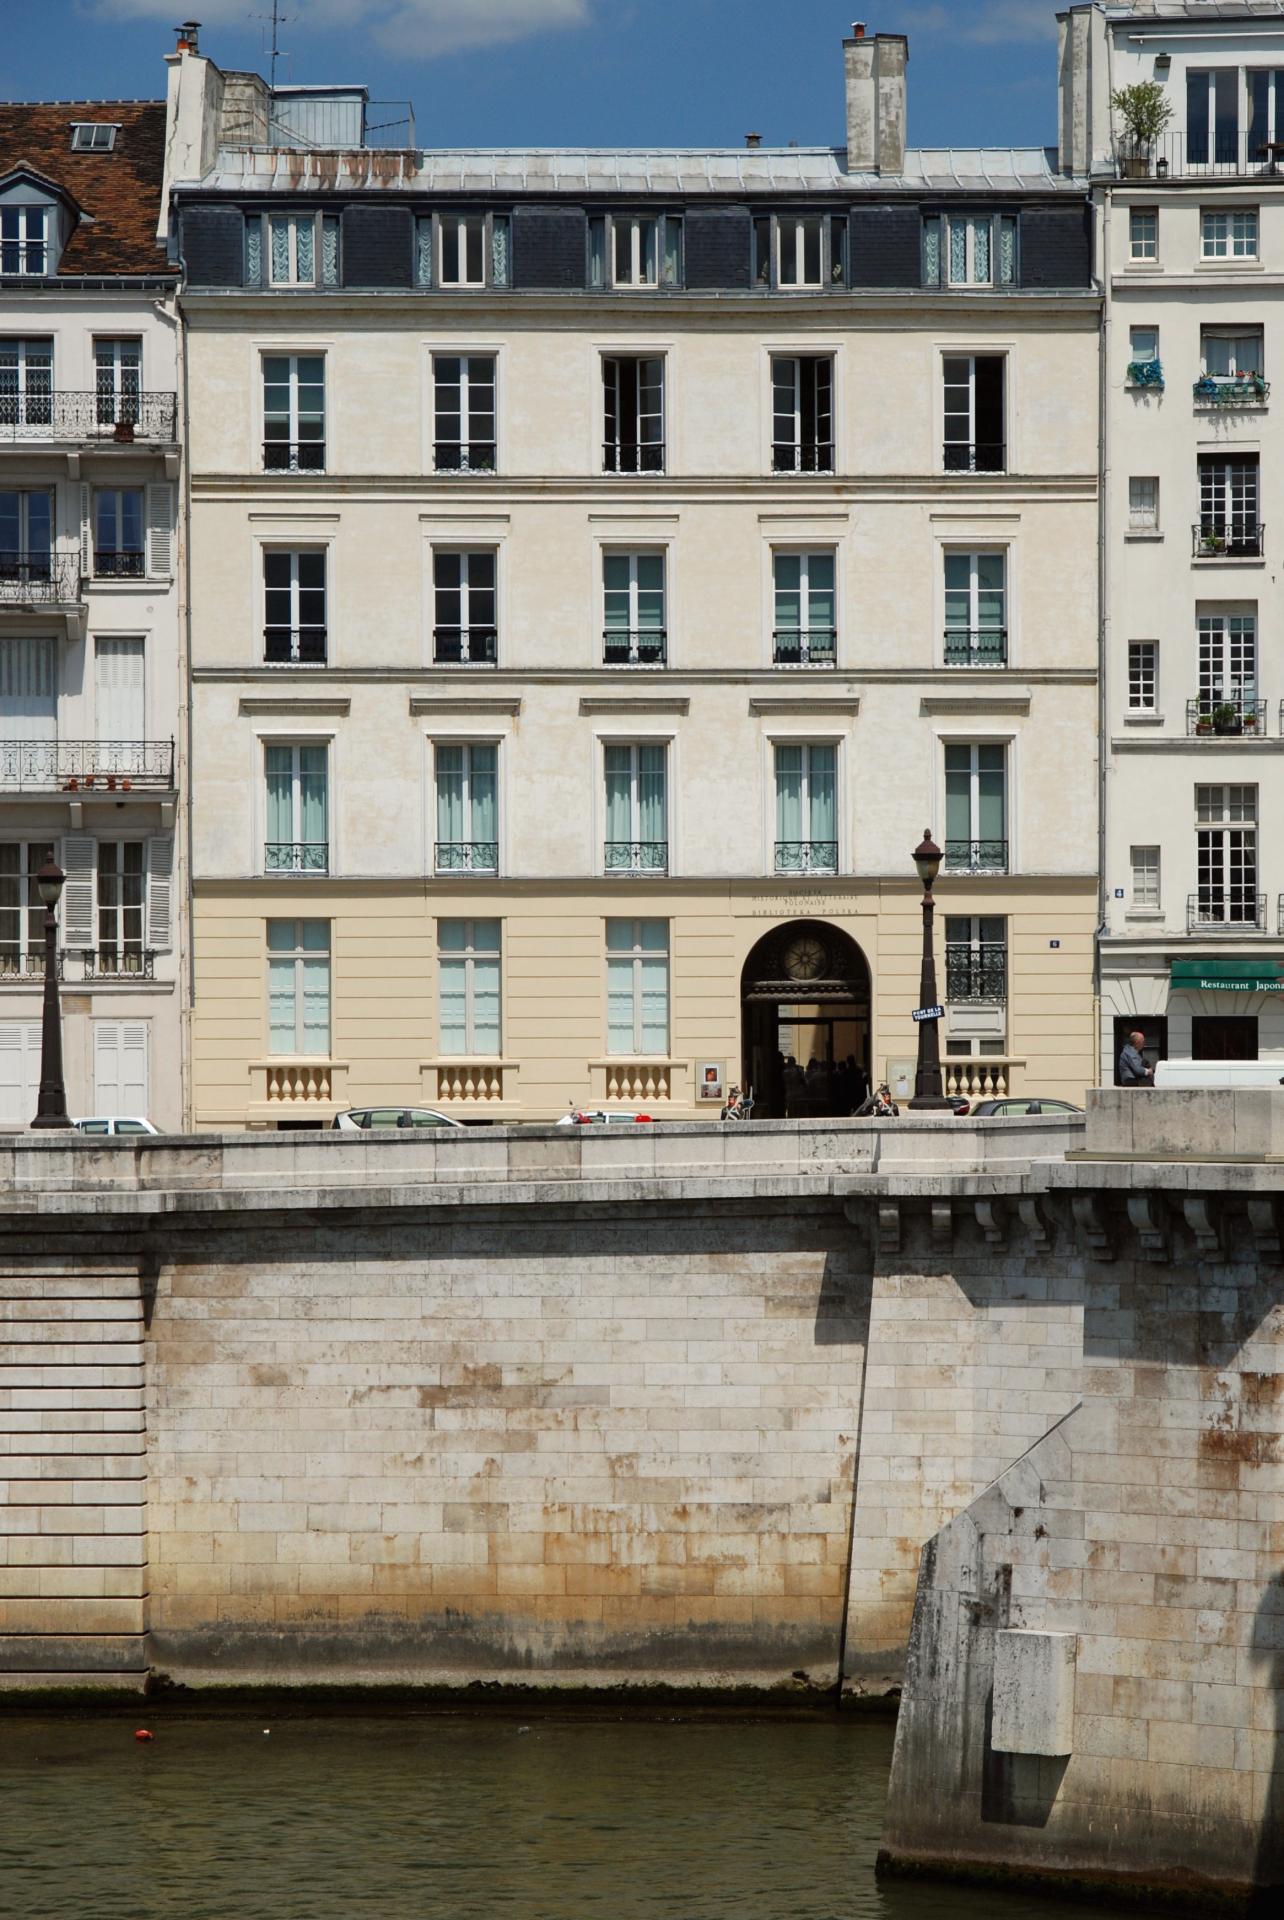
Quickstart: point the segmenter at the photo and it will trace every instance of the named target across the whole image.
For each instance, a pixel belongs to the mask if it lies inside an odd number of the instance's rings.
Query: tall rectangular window
[[[265,750],[267,816],[266,820],[265,873],[280,875],[326,874],[328,870],[328,744],[282,743],[269,743]]]
[[[1258,896],[1257,841],[1258,798],[1256,785],[1200,785],[1196,786],[1197,888],[1188,917],[1196,926],[1229,925],[1255,928],[1264,923],[1264,901]]]
[[[268,920],[267,925],[269,1028],[269,1051],[272,1055],[326,1057],[330,1051],[331,995],[330,923],[323,920]]]
[[[1256,259],[1258,255],[1258,210],[1254,208],[1238,208],[1226,210],[1205,210],[1201,217],[1201,256],[1207,260],[1229,260]]]
[[[663,553],[628,552],[603,554],[604,621],[604,664],[622,666],[664,666],[666,659],[665,558]]]
[[[324,471],[326,456],[325,400],[325,361],[322,355],[265,355],[263,359],[264,467],[266,471]]]
[[[951,916],[945,921],[946,999],[951,1004],[1003,1003],[1007,997],[1008,959],[1007,922],[1002,916]]]
[[[604,356],[602,363],[604,395],[604,470],[609,473],[663,472],[665,464],[664,365],[663,358],[631,356]]]
[[[1160,848],[1156,846],[1132,846],[1130,850],[1131,894],[1131,908],[1135,911],[1149,912],[1158,911],[1161,905],[1160,890]]]
[[[339,282],[339,215],[310,212],[273,212],[247,215],[245,242],[246,283],[251,286],[294,287],[337,286]]]
[[[669,1046],[669,923],[662,919],[607,919],[606,924],[608,1025],[608,1053],[612,1055],[667,1055]]]
[[[0,276],[44,276],[55,267],[50,231],[51,210],[44,207],[25,205],[8,205],[0,208]]]
[[[1201,362],[1204,375],[1219,382],[1238,382],[1265,375],[1264,333],[1260,326],[1231,328],[1206,326],[1201,328]]]
[[[1158,643],[1152,640],[1129,641],[1128,656],[1128,706],[1130,710],[1152,712],[1157,709]]]
[[[1007,872],[1009,861],[1006,792],[1006,748],[1000,744],[958,743],[945,747],[946,793],[946,838],[943,861],[948,870],[968,872]]]
[[[1186,159],[1189,165],[1235,169],[1239,162],[1239,68],[1227,66],[1210,70],[1187,69]]]
[[[112,771],[112,760],[119,760],[122,771],[128,771],[131,758],[143,748],[146,738],[146,643],[142,636],[98,635],[95,640],[94,659],[95,734],[99,748],[108,747],[108,753],[99,755],[100,771]]]
[[[0,493],[0,584],[6,581],[48,581],[52,574],[53,544],[53,495],[44,489],[22,490],[2,489]]]
[[[95,337],[94,344],[96,415],[100,427],[119,423],[138,424],[141,404],[141,340],[135,337],[118,338]]]
[[[416,222],[416,253],[415,276],[417,285],[426,288],[436,285],[446,290],[491,288],[506,289],[510,283],[510,217],[506,214],[463,209],[447,209],[437,214],[421,216]]]
[[[1007,588],[1005,552],[968,552],[945,554],[945,665],[950,666],[1004,666],[1007,662]]]
[[[1159,481],[1157,476],[1134,476],[1129,478],[1129,525],[1133,531],[1153,531],[1159,528]]]
[[[667,774],[667,747],[663,744],[609,742],[604,747],[605,800],[604,872],[611,875],[664,874],[668,871]]]
[[[440,1049],[443,1054],[459,1056],[497,1056],[501,1054],[501,977],[500,922],[496,919],[444,919],[438,921]]]
[[[325,665],[327,656],[326,549],[266,550],[263,556],[264,586],[264,659],[267,664]]]
[[[14,841],[0,842],[0,977],[40,977],[44,964],[44,909],[35,875],[54,851],[50,841],[38,839],[26,842]]]
[[[142,578],[147,570],[144,534],[144,494],[141,488],[114,489],[98,488],[94,493],[93,565],[95,575],[100,578]]]
[[[1229,457],[1218,454],[1199,456],[1200,519],[1196,534],[1196,552],[1199,557],[1252,556],[1261,552],[1261,536],[1259,483],[1260,463],[1258,454],[1243,454]]]
[[[434,392],[434,467],[437,472],[494,473],[497,462],[496,395],[496,361],[493,355],[433,355]]]
[[[497,660],[496,589],[496,555],[494,550],[468,550],[435,548],[433,554],[434,617],[433,640],[434,663],[467,666],[495,666]]]
[[[436,801],[435,869],[439,872],[498,872],[498,746],[492,742],[437,741],[434,748]]]
[[[772,468],[777,472],[833,472],[834,466],[833,363],[831,356],[816,355],[794,356],[773,355],[771,361],[773,412]]]
[[[774,752],[776,798],[774,871],[781,874],[836,873],[838,866],[837,802],[837,747],[831,743],[777,742]]]
[[[1158,257],[1158,209],[1151,207],[1132,207],[1129,213],[1129,258],[1134,262],[1156,262]]]
[[[756,284],[763,289],[774,286],[784,291],[846,286],[846,217],[794,209],[773,215],[759,215],[753,221]]]
[[[836,663],[836,562],[833,550],[793,552],[775,551],[772,556],[774,609],[773,642],[773,663],[782,666],[808,666],[833,667]]]
[[[1016,283],[1018,221],[1014,215],[960,214],[929,214],[924,219],[924,279],[928,286],[1008,286]]]
[[[53,417],[53,341],[51,337],[9,337],[0,338],[0,427],[22,437],[22,429],[35,430],[34,438],[51,425]]]
[[[1248,157],[1250,161],[1271,160],[1269,148],[1284,139],[1284,71],[1265,69],[1248,69],[1245,73],[1249,108]]]
[[[944,467],[946,472],[1003,472],[1006,466],[1005,410],[1004,397],[1005,364],[1003,355],[945,356],[943,361],[944,395]]]
[[[144,939],[145,885],[144,846],[141,841],[99,840],[97,848],[97,922],[96,969],[103,973],[126,973],[142,971]]]
[[[1257,652],[1256,615],[1252,613],[1233,614],[1216,611],[1198,614],[1199,680],[1196,719],[1216,732],[1240,734],[1247,727],[1256,732],[1261,715],[1257,694]]]

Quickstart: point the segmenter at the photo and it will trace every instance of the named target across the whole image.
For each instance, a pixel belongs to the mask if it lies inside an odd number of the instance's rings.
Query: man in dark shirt
[[[1144,1034],[1139,1030],[1135,1030],[1128,1036],[1128,1042],[1120,1053],[1118,1065],[1120,1083],[1126,1087],[1153,1087],[1153,1068],[1145,1061],[1142,1051],[1145,1039]]]

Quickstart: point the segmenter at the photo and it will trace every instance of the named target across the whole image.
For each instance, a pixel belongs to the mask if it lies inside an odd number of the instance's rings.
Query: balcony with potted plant
[[[1122,124],[1122,133],[1116,144],[1117,166],[1123,179],[1148,179],[1151,175],[1154,151],[1173,116],[1173,107],[1163,87],[1152,79],[1117,89],[1111,96],[1111,103]]]
[[[1192,737],[1226,739],[1260,739],[1266,736],[1266,701],[1243,695],[1204,694],[1187,701],[1187,734]]]

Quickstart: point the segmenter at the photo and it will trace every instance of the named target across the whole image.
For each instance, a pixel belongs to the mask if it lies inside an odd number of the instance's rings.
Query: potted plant
[[[122,418],[115,421],[113,438],[115,442],[127,444],[135,442],[135,431],[133,421],[127,418]]]
[[[1242,732],[1242,722],[1238,708],[1231,703],[1221,702],[1213,710],[1212,719],[1214,733],[1222,736],[1236,734]]]
[[[1226,545],[1225,535],[1212,530],[1201,530],[1200,537],[1200,552],[1205,555],[1214,555],[1224,553]]]
[[[1152,79],[1116,90],[1111,97],[1112,106],[1124,123],[1125,150],[1122,156],[1123,177],[1149,177],[1151,150],[1173,117],[1173,108],[1163,88]]]
[[[1258,726],[1258,716],[1255,706],[1247,706],[1242,713],[1242,729],[1244,733],[1256,733]]]
[[[1207,709],[1201,708],[1196,717],[1194,730],[1197,736],[1206,737],[1212,735],[1213,725],[1212,719]]]

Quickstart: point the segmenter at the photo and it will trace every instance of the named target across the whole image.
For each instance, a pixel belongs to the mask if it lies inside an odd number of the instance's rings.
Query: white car
[[[462,1128],[464,1124],[457,1119],[434,1110],[415,1107],[380,1106],[349,1110],[336,1116],[331,1124],[335,1130],[358,1130],[407,1128],[411,1129]]]
[[[100,1116],[72,1120],[72,1127],[85,1134],[99,1136],[158,1135],[161,1130],[144,1117]]]

